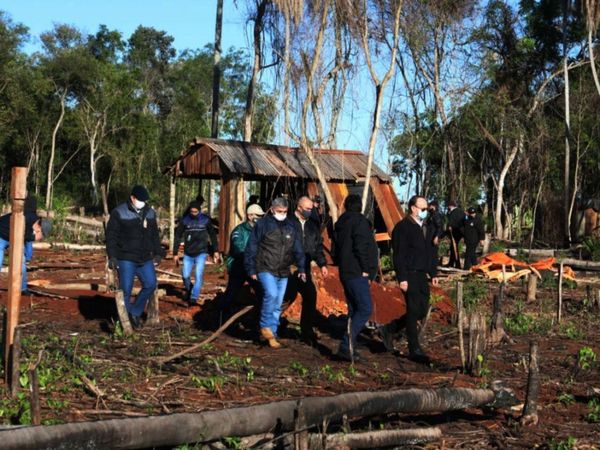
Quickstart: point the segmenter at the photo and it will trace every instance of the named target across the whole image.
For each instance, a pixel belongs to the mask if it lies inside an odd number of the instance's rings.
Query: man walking
[[[313,213],[313,202],[308,196],[303,196],[298,200],[296,209],[290,219],[295,226],[301,238],[305,256],[305,271],[306,277],[304,281],[299,278],[300,272],[296,271],[288,280],[285,299],[289,302],[281,308],[286,310],[299,292],[302,297],[302,304],[300,325],[302,341],[310,345],[314,345],[318,342],[313,328],[316,314],[317,291],[312,279],[311,268],[311,262],[315,261],[319,267],[323,277],[327,276],[328,272],[319,225],[310,218]]]
[[[277,340],[277,331],[279,324],[282,303],[290,273],[290,266],[295,262],[299,272],[298,276],[301,281],[306,282],[305,263],[305,256],[302,246],[301,237],[296,228],[288,218],[288,202],[285,198],[280,197],[273,199],[270,210],[271,213],[258,222],[252,231],[246,250],[244,263],[247,273],[252,279],[260,281],[263,292],[263,299],[260,318],[260,336],[267,341],[270,347],[278,349],[281,345]]]
[[[219,255],[217,251],[218,245],[216,234],[209,216],[200,212],[201,203],[197,201],[192,201],[187,208],[188,213],[181,218],[175,231],[175,235],[173,253],[176,264],[180,263],[178,253],[180,243],[184,242],[184,249],[182,275],[186,292],[186,300],[192,304],[197,304],[203,282],[203,274],[206,261],[208,254],[212,254],[215,262],[219,262]],[[194,283],[191,282],[191,273],[195,266],[195,276]]]
[[[463,210],[453,201],[448,201],[448,226],[447,231],[450,238],[450,259],[448,265],[450,267],[461,268],[460,262],[459,245],[463,237],[463,230],[465,214]]]
[[[392,241],[393,259],[396,277],[401,289],[405,294],[407,308],[406,319],[409,358],[417,362],[428,363],[429,359],[422,349],[419,343],[419,333],[416,322],[424,319],[428,311],[430,291],[429,281],[436,287],[438,283],[434,244],[433,243],[433,229],[425,223],[428,212],[428,207],[426,199],[420,196],[413,196],[408,203],[408,209],[410,214],[397,224],[392,233]]]
[[[254,290],[258,300],[260,301],[262,296],[258,281],[250,278],[246,272],[244,265],[244,259],[245,251],[253,229],[258,221],[265,215],[264,211],[258,204],[252,203],[247,207],[246,214],[246,221],[235,227],[231,234],[230,239],[229,255],[227,257],[226,262],[228,274],[228,283],[225,291],[220,301],[219,308],[222,316],[221,321],[230,315],[231,311],[231,305],[237,294],[247,280],[249,281]]]
[[[372,302],[369,282],[375,278],[378,267],[378,251],[371,225],[366,217],[361,213],[362,201],[359,195],[354,194],[347,196],[344,202],[345,211],[335,224],[335,255],[339,268],[339,273],[348,306],[348,312],[350,335],[345,334],[339,346],[337,357],[349,361],[354,361],[358,359],[358,355],[356,351],[356,338],[367,322],[372,312]]]
[[[144,186],[136,185],[132,190],[129,200],[116,207],[111,213],[106,230],[106,248],[109,260],[109,269],[118,270],[119,278],[119,287],[123,292],[126,309],[133,327],[138,329],[141,325],[141,318],[147,303],[157,286],[156,274],[154,264],[159,264],[163,255],[163,250],[160,243],[156,213],[147,203],[149,196],[148,192]],[[135,302],[131,303],[130,299],[134,281],[136,275],[143,287],[136,298]]]
[[[464,269],[469,270],[472,266],[477,264],[476,250],[478,244],[483,246],[483,241],[485,238],[485,231],[483,223],[479,216],[478,216],[474,207],[470,207],[467,211],[467,215],[464,224],[464,238],[466,247]]]

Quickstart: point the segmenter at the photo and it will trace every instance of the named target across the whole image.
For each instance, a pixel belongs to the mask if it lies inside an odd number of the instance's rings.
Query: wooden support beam
[[[22,282],[22,268],[24,253],[25,219],[24,212],[24,205],[27,194],[26,188],[27,176],[27,167],[13,167],[12,172],[11,188],[12,212],[10,221],[9,274],[8,298],[7,307],[7,325],[5,331],[5,377],[7,382],[9,382],[9,359],[14,338],[14,333],[19,321],[19,317]],[[18,383],[18,380],[11,381]]]
[[[174,245],[175,235],[175,211],[176,189],[176,180],[175,176],[171,176],[170,183],[169,211],[169,249],[172,249]]]

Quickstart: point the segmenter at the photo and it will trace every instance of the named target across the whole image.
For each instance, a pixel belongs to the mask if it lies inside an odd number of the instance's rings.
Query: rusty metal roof
[[[298,148],[250,143],[238,141],[203,138],[196,138],[185,152],[165,172],[175,170],[175,175],[185,177],[208,176],[221,176],[225,172],[242,175],[246,178],[279,177],[287,177],[317,180],[317,175],[305,152]],[[314,149],[314,155],[327,181],[364,181],[367,164],[367,155],[359,151]],[[372,175],[386,182],[390,181],[389,176],[373,163]],[[220,160],[221,164],[216,164],[215,155]]]

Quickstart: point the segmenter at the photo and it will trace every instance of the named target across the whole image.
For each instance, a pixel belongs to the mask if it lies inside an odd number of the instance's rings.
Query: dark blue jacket
[[[156,256],[163,256],[163,251],[161,246],[156,215],[155,211],[147,203],[142,210],[136,211],[129,201],[118,206],[111,212],[106,231],[106,246],[108,257],[131,261],[138,263],[144,263],[152,259]]]
[[[203,253],[213,253],[217,251],[218,245],[215,230],[208,215],[200,213],[195,217],[190,214],[184,215],[180,221],[176,230],[174,243],[173,254],[177,253],[180,243],[184,242],[184,253],[189,256],[196,256]]]
[[[252,231],[246,249],[244,262],[246,273],[250,276],[263,272],[268,272],[278,277],[287,277],[290,273],[290,265],[295,263],[300,273],[305,273],[305,254],[302,244],[301,237],[297,229],[287,217],[284,221],[279,221],[269,214],[257,222]]]

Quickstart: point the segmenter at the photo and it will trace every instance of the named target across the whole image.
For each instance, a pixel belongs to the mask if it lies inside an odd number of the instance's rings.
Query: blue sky
[[[65,23],[73,25],[89,34],[96,32],[100,24],[105,24],[110,29],[118,29],[126,39],[140,25],[157,28],[165,31],[175,38],[174,45],[179,51],[189,48],[199,48],[214,40],[216,0],[3,0],[0,4],[0,9],[6,11],[12,18],[14,22],[19,22],[29,27],[33,40],[26,45],[25,50],[29,52],[39,49],[39,34],[52,28],[54,23]],[[245,22],[239,9],[235,7],[232,0],[224,0],[224,9],[223,48],[236,47],[247,47],[245,28]]]

